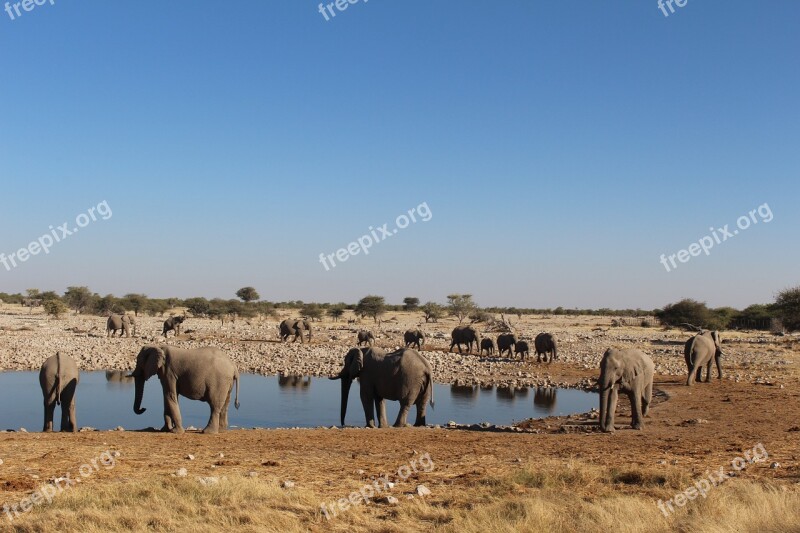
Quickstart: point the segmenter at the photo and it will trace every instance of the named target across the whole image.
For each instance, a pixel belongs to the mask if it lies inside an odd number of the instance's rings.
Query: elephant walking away
[[[361,400],[365,415],[367,427],[388,427],[385,400],[400,401],[400,410],[393,426],[402,427],[406,426],[407,415],[412,405],[416,405],[416,415],[415,426],[425,426],[427,402],[434,406],[433,393],[432,367],[426,358],[413,349],[403,348],[388,354],[377,348],[353,348],[345,355],[343,367],[339,374],[329,379],[341,381],[341,424],[344,426],[350,388],[353,380],[359,378]]]
[[[362,330],[357,333],[357,346],[362,346],[362,344],[370,347],[374,346],[375,338],[371,331],[366,331]]]
[[[457,345],[459,353],[462,353],[461,345],[464,344],[467,346],[467,353],[471,353],[473,349],[473,343],[476,350],[480,350],[481,337],[476,329],[471,326],[465,325],[454,328],[451,335],[452,339],[450,347],[448,351],[452,351],[453,347]]]
[[[305,343],[304,333],[307,332],[309,342],[311,341],[312,331],[311,325],[308,321],[300,319],[285,319],[278,325],[281,342],[285,342],[289,336],[294,336],[292,342],[296,342],[299,337],[301,344]]]
[[[691,387],[695,380],[700,382],[703,367],[706,366],[706,382],[711,382],[712,361],[716,363],[718,374],[718,378],[722,380],[721,358],[723,354],[721,347],[721,339],[717,331],[703,331],[686,341],[684,350],[685,360],[687,366],[688,374],[686,385]]]
[[[80,376],[78,368],[74,360],[66,355],[61,355],[59,351],[57,354],[48,358],[43,364],[40,370],[39,379],[44,401],[44,432],[51,432],[53,428],[54,413],[56,405],[61,405],[61,431],[77,432],[78,428],[76,418],[75,395]]]
[[[487,338],[482,339],[480,347],[480,355],[483,355],[484,350],[490,356],[494,354],[495,349],[495,345],[492,339],[487,337]]]
[[[500,357],[507,351],[509,357],[512,357],[512,351],[517,343],[517,339],[515,335],[511,333],[507,333],[501,334],[497,337],[497,347]]]
[[[210,418],[202,433],[215,433],[228,428],[228,411],[232,389],[235,383],[236,389],[235,407],[239,409],[239,376],[238,369],[225,352],[215,347],[206,347],[194,349],[182,349],[164,345],[143,347],[137,356],[136,366],[131,375],[134,379],[135,387],[134,413],[143,414],[146,409],[141,407],[145,381],[157,374],[162,386],[165,423],[161,430],[176,433],[184,433],[178,401],[178,396],[183,396],[189,399],[204,401],[210,405]]]
[[[527,342],[522,340],[516,342],[514,346],[515,350],[515,355],[520,355],[523,362],[529,354],[529,346]]]
[[[640,350],[634,349],[607,349],[600,363],[600,376],[598,384],[600,391],[600,410],[599,417],[601,430],[605,432],[611,432],[615,431],[614,418],[619,391],[627,394],[630,400],[632,415],[632,428],[639,430],[643,428],[643,417],[647,415],[652,396],[654,369],[654,365],[651,358]]]
[[[414,330],[407,330],[404,334],[404,339],[405,347],[409,348],[410,347],[415,346],[418,351],[424,343],[425,339],[423,332],[419,329]]]
[[[557,358],[557,345],[555,337],[549,333],[539,333],[534,341],[535,348],[537,356],[537,363],[541,361],[541,356],[544,355],[544,361],[548,363],[548,354],[550,355],[549,362],[551,362]]]
[[[111,336],[111,337],[115,336],[116,332],[120,332],[119,336],[122,337],[123,333],[127,337],[131,337],[131,331],[132,329],[135,336],[135,319],[127,314],[120,315],[118,314],[111,314],[107,321],[107,337]]]

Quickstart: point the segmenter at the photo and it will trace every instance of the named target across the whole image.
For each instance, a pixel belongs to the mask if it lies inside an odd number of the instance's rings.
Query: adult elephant
[[[544,355],[544,361],[548,362],[548,353],[550,357],[549,362],[551,362],[557,358],[557,345],[555,337],[549,333],[539,333],[534,341],[535,348],[537,356],[537,362],[541,362],[541,356]]]
[[[483,352],[486,351],[487,355],[493,355],[495,349],[495,345],[493,339],[487,337],[482,340],[480,344],[480,355],[483,355]]]
[[[508,351],[508,356],[512,358],[512,352],[517,342],[516,336],[512,333],[506,333],[500,334],[497,338],[497,348],[500,356],[502,356],[504,352]]]
[[[301,344],[305,342],[304,334],[307,332],[309,342],[310,342],[312,334],[311,324],[307,321],[302,319],[285,319],[278,325],[281,342],[285,342],[289,336],[294,336],[292,342],[296,342],[299,337]]]
[[[343,367],[339,374],[329,379],[341,381],[341,424],[344,426],[350,388],[353,380],[358,376],[360,384],[360,394],[366,420],[367,427],[376,427],[376,410],[378,427],[387,427],[385,400],[400,401],[400,410],[393,426],[402,427],[406,425],[407,415],[412,405],[416,405],[416,415],[415,426],[426,426],[426,409],[428,401],[433,408],[433,391],[432,368],[426,358],[413,349],[402,348],[389,354],[378,348],[353,348],[346,354]]]
[[[80,378],[78,368],[74,360],[68,356],[58,353],[46,359],[40,370],[39,379],[44,401],[44,421],[43,432],[53,432],[53,419],[56,405],[61,405],[61,420],[60,431],[77,432],[77,425],[75,403],[75,393]]]
[[[423,332],[419,329],[412,330],[410,329],[404,333],[404,339],[405,347],[411,347],[413,344],[419,350],[425,342],[425,337]]]
[[[202,400],[210,405],[210,418],[202,433],[215,433],[228,428],[228,409],[234,382],[236,386],[235,408],[239,409],[239,374],[236,366],[222,350],[214,347],[206,347],[187,350],[164,345],[154,346],[144,346],[137,356],[136,366],[131,375],[134,379],[135,389],[134,413],[141,414],[147,410],[141,406],[145,381],[157,374],[163,390],[164,424],[161,430],[176,433],[184,433],[178,401],[178,395],[194,400]]]
[[[127,337],[131,337],[131,330],[135,335],[135,319],[127,314],[111,314],[107,321],[107,336],[114,337],[118,330],[121,338],[123,334]]]
[[[711,382],[711,377],[712,361],[716,363],[718,374],[718,378],[722,380],[721,357],[723,354],[721,347],[721,339],[718,331],[703,331],[686,341],[684,351],[685,360],[687,365],[688,373],[686,385],[691,386],[696,381],[701,381],[701,377],[703,366],[706,366],[706,382]]]
[[[481,338],[477,330],[471,326],[467,325],[458,326],[451,332],[452,339],[450,347],[448,351],[451,352],[454,346],[458,346],[459,353],[462,353],[461,345],[464,344],[467,346],[467,354],[473,351],[473,343],[476,350],[479,350]]]
[[[362,346],[362,344],[370,347],[374,346],[375,338],[372,332],[368,331],[362,330],[357,332],[357,346]]]
[[[180,316],[173,316],[164,321],[162,333],[166,340],[168,331],[174,331],[176,336],[180,335],[180,330],[182,323],[187,319],[186,315]]]
[[[619,391],[626,393],[630,400],[632,415],[632,428],[639,430],[643,428],[643,416],[647,415],[652,396],[654,365],[650,357],[638,349],[607,349],[600,363],[600,376],[598,384],[600,391],[600,410],[599,417],[601,430],[605,432],[611,432],[615,431],[614,418]]]

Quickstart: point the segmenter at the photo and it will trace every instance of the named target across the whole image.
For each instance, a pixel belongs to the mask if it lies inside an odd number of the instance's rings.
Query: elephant
[[[488,355],[493,355],[495,349],[495,345],[493,339],[487,337],[482,340],[480,344],[480,354],[482,355],[485,350]]]
[[[111,314],[107,321],[107,337],[109,336],[113,337],[117,331],[120,331],[120,338],[123,334],[127,337],[131,337],[131,331],[132,329],[135,336],[135,319],[127,314],[117,315],[119,314]]]
[[[295,336],[292,342],[296,342],[299,337],[301,344],[305,342],[304,336],[304,332],[308,332],[308,339],[310,343],[312,332],[311,324],[308,321],[301,319],[285,319],[278,325],[281,342],[285,342],[289,336]]]
[[[414,330],[407,330],[404,334],[404,341],[407,348],[413,346],[411,345],[416,345],[416,349],[420,350],[425,341],[424,333],[419,329]]]
[[[512,355],[512,350],[515,346],[517,342],[516,334],[510,333],[506,333],[504,334],[500,334],[497,338],[497,347],[500,357],[506,351],[508,352],[508,356],[511,357]]]
[[[357,332],[357,346],[361,346],[363,344],[371,347],[374,345],[375,339],[373,333],[369,331],[362,330]]]
[[[225,352],[215,347],[205,347],[194,349],[182,349],[164,345],[149,345],[143,347],[137,356],[136,366],[130,376],[134,378],[135,390],[134,412],[138,415],[146,411],[141,405],[145,382],[152,376],[157,374],[162,386],[165,423],[161,430],[176,433],[184,433],[178,401],[178,395],[194,400],[202,400],[210,405],[210,418],[202,433],[215,433],[228,428],[228,408],[234,383],[236,387],[235,407],[239,409],[239,376],[238,369]]]
[[[376,410],[378,427],[388,427],[385,400],[400,401],[400,409],[394,427],[405,427],[408,413],[412,405],[416,405],[416,415],[415,426],[425,426],[427,402],[434,408],[432,368],[427,359],[414,349],[402,348],[394,352],[388,353],[378,348],[351,348],[346,355],[343,367],[339,374],[330,378],[332,380],[341,380],[341,424],[344,426],[350,388],[353,380],[358,376],[360,384],[360,394],[366,420],[367,427],[376,427]]]
[[[129,376],[129,372],[121,370],[106,370],[105,374],[107,382],[114,383],[129,383],[133,381],[133,378]]]
[[[600,410],[599,417],[601,430],[605,432],[615,432],[614,417],[619,391],[626,392],[630,400],[632,415],[632,428],[638,430],[643,428],[643,417],[647,416],[652,396],[654,369],[653,361],[649,356],[637,349],[612,349],[606,351],[600,363],[600,376],[598,384],[600,391]]]
[[[520,354],[523,362],[529,354],[529,346],[527,341],[520,340],[516,342],[514,346],[515,350],[515,355]]]
[[[76,418],[75,397],[76,389],[80,379],[79,371],[74,359],[57,351],[56,355],[52,356],[45,360],[40,370],[39,379],[44,401],[44,423],[43,432],[53,432],[53,419],[56,405],[61,405],[61,431],[77,432],[78,428]]]
[[[534,394],[534,406],[543,408],[550,412],[554,409],[556,402],[557,387],[537,387]]]
[[[173,316],[164,321],[162,334],[167,339],[167,332],[174,330],[176,336],[180,335],[180,330],[181,324],[187,319],[186,314],[181,316]]]
[[[459,353],[462,353],[461,344],[467,344],[467,354],[472,351],[474,342],[475,349],[479,350],[480,348],[481,338],[477,330],[471,326],[467,325],[462,326],[458,326],[452,330],[452,341],[448,352],[452,351],[452,348],[457,345],[458,347]]]
[[[548,333],[539,333],[534,341],[535,348],[537,356],[537,363],[541,361],[541,355],[544,354],[544,361],[548,363],[548,354],[550,354],[549,363],[558,358],[557,357],[557,345],[556,340],[552,334]]]
[[[686,385],[691,387],[695,380],[701,381],[701,377],[703,366],[706,366],[706,382],[711,382],[712,359],[715,363],[718,371],[718,378],[722,379],[723,375],[721,367],[721,356],[724,355],[721,348],[721,339],[717,331],[702,331],[698,334],[686,341],[684,351],[685,360],[687,365],[688,373]]]
[[[311,381],[311,377],[298,376],[294,375],[280,375],[278,379],[280,389],[281,388],[296,388],[305,389],[310,387]]]

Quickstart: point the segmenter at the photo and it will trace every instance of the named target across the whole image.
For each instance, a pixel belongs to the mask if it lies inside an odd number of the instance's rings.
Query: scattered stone
[[[422,497],[427,496],[431,494],[431,491],[424,485],[419,485],[416,487],[416,491],[417,495],[422,496]]]
[[[210,485],[214,485],[219,483],[220,479],[219,477],[202,477],[198,478],[198,480],[201,484],[206,486]]]
[[[181,468],[176,472],[176,476],[179,477],[185,477],[189,474],[188,473],[186,468]]]
[[[22,433],[27,433],[27,431],[24,427],[20,427],[18,431]]]
[[[258,477],[258,472],[254,471],[249,471],[247,476],[253,478]]]
[[[771,462],[770,468],[775,469],[777,469],[781,467],[781,464],[777,462],[773,462],[772,464]]]
[[[399,500],[396,497],[389,495],[382,499],[383,502],[389,505],[395,505],[399,504]]]
[[[126,430],[122,427],[122,426],[118,426],[113,430],[115,431],[122,432]]]
[[[291,481],[287,480],[282,482],[281,487],[285,489],[290,489],[294,487],[295,487],[295,483]]]
[[[276,467],[281,466],[281,463],[277,461],[272,460],[268,460],[264,462],[262,462],[262,466],[272,467]]]
[[[190,454],[185,457],[186,460],[190,460],[191,461],[195,459],[195,456],[191,454]]]

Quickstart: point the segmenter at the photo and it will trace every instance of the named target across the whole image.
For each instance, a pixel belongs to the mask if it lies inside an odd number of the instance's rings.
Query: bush
[[[54,317],[58,318],[68,311],[68,306],[58,299],[49,299],[42,304],[46,314]]]
[[[676,303],[665,306],[663,310],[658,310],[655,314],[662,324],[669,326],[677,326],[681,324],[687,324],[706,329],[720,329],[725,327],[723,321],[710,310],[708,308],[704,302],[699,302],[692,299],[684,299]]]
[[[800,330],[800,286],[787,289],[780,292],[776,298],[775,307],[778,317],[783,322],[783,327],[790,331],[795,331]]]

